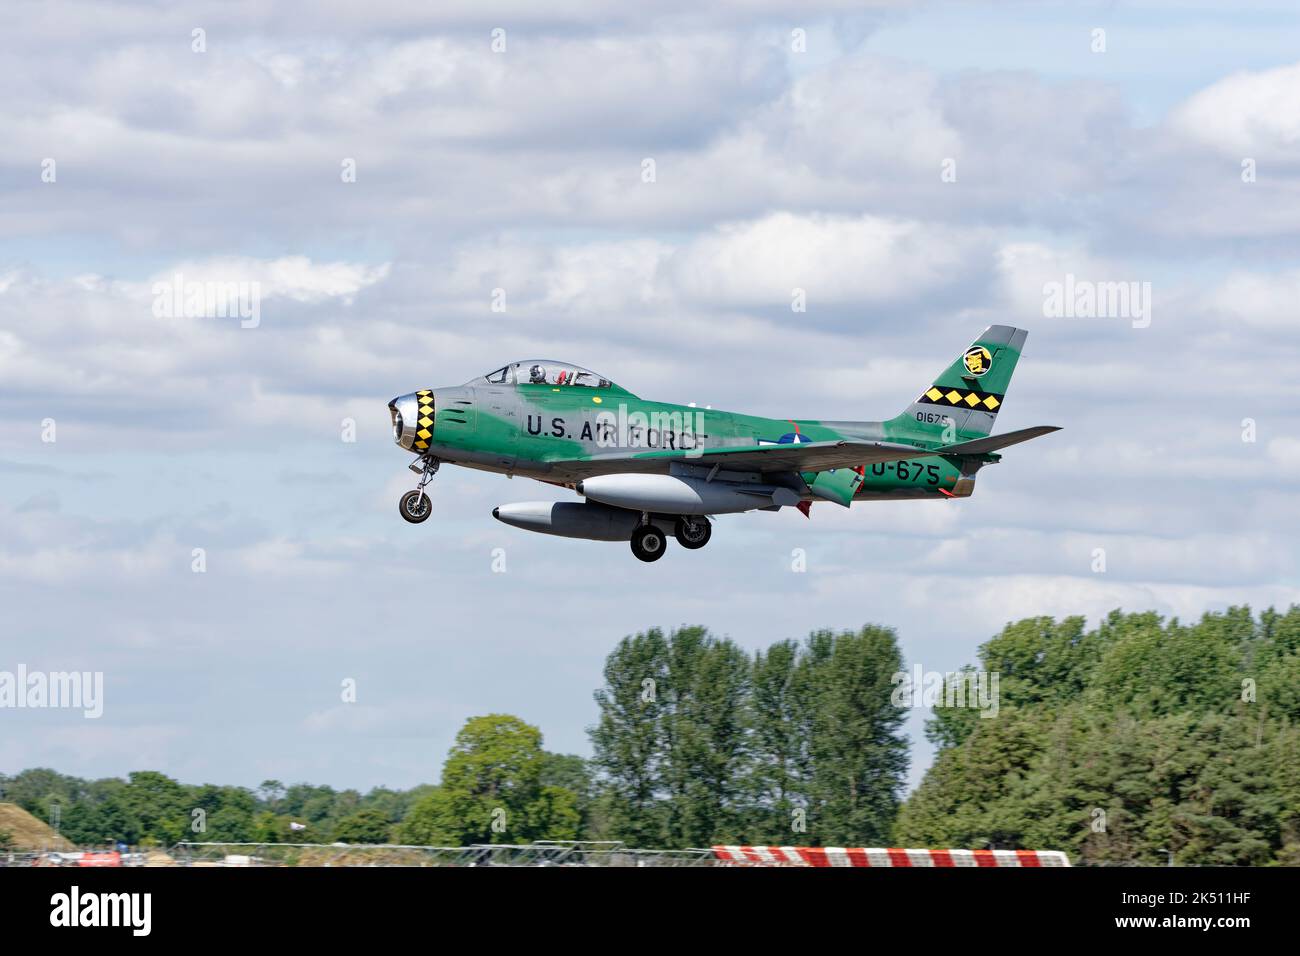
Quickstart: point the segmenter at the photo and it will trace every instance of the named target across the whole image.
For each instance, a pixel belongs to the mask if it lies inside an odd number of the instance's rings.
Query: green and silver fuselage
[[[855,499],[953,499],[971,495],[977,470],[999,458],[996,450],[1056,430],[1046,425],[993,436],[991,432],[1027,333],[1008,326],[990,326],[899,414],[879,422],[772,418],[642,399],[598,374],[569,363],[536,360],[514,363],[459,387],[421,390],[395,399],[389,404],[397,444],[416,455],[425,474],[440,462],[537,479],[577,490],[591,502],[640,515],[643,522],[656,514],[703,515],[798,505],[807,514],[807,501],[824,500],[848,507]],[[621,516],[596,531],[616,536],[626,533]],[[597,509],[582,512],[581,523],[610,517]]]
[[[393,400],[395,440],[409,451],[463,466],[572,486],[586,477],[627,472],[685,473],[713,467],[704,463],[709,450],[844,439],[905,442],[927,447],[926,441],[885,422],[822,421],[806,419],[776,419],[692,406],[643,400],[619,388],[564,388],[545,385],[495,385],[481,383],[424,391],[432,400],[432,415],[420,416],[419,392]],[[767,476],[768,480],[792,488],[802,500],[816,500],[816,484],[841,475],[850,499],[939,497],[969,495],[970,482],[962,482],[962,467],[954,461],[937,455],[864,466],[859,473],[849,469]],[[416,437],[420,431],[430,432],[427,440]]]

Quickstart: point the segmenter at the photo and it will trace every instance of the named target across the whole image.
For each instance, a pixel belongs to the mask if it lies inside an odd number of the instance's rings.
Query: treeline
[[[1256,619],[1247,608],[1234,608],[1187,625],[1152,614],[1112,614],[1091,631],[1081,618],[1025,620],[1009,626],[979,649],[980,667],[1000,674],[1000,706],[997,719],[982,719],[971,710],[937,709],[927,733],[940,747],[937,759],[900,813],[894,838],[908,845],[1060,848],[1082,863],[1211,864],[1223,865],[1300,864],[1300,607],[1282,614],[1269,609]]]
[[[59,806],[63,836],[85,846],[116,840],[145,845],[188,841],[399,843],[443,845],[613,838],[644,847],[708,846],[715,843],[1063,849],[1083,863],[1300,864],[1300,607],[1283,613],[1235,608],[1188,625],[1151,614],[1113,613],[1090,631],[1082,618],[1036,618],[1013,623],[979,649],[978,663],[995,698],[935,709],[926,731],[940,750],[917,791],[901,802],[907,760],[899,677],[906,672],[893,631],[873,626],[846,633],[818,632],[753,654],[696,626],[625,637],[607,658],[588,759],[546,752],[540,730],[509,714],[471,718],[443,763],[440,785],[366,792],[267,781],[257,788],[183,785],[155,771],[90,782],[39,769],[0,779],[0,795],[49,822]]]
[[[215,785],[187,786],[153,770],[131,773],[127,779],[83,780],[40,768],[0,780],[0,799],[16,803],[49,823],[58,809],[61,834],[76,844],[171,845],[178,842],[327,842],[441,845],[550,839],[617,839],[648,847],[703,846],[718,842],[880,843],[886,839],[898,808],[906,767],[907,740],[899,731],[905,715],[890,703],[891,676],[903,666],[894,632],[875,626],[840,634],[817,632],[804,642],[784,641],[753,655],[697,626],[666,634],[656,629],[623,640],[606,661],[604,688],[596,692],[599,722],[590,730],[594,759],[546,752],[538,729],[509,714],[470,718],[445,760],[439,785],[402,791],[379,788],[366,792],[267,780],[256,789]]]
[[[134,846],[169,846],[179,842],[406,844],[441,845],[576,838],[585,826],[591,786],[586,762],[580,757],[543,752],[540,732],[517,718],[493,714],[468,721],[444,766],[442,786],[421,785],[406,791],[378,787],[364,794],[353,790],[267,780],[254,790],[236,786],[186,785],[156,771],[131,772],[126,780],[115,778],[89,781],[44,769],[30,769],[11,777],[0,775],[0,801],[14,803],[51,825],[57,824],[61,835],[79,847],[121,842]],[[0,849],[8,849],[13,836],[0,830]]]
[[[412,803],[434,788],[422,787],[407,791],[376,788],[366,794],[301,783],[290,786],[268,779],[255,790],[234,786],[186,785],[156,771],[131,772],[127,779],[112,778],[90,781],[44,769],[29,769],[11,777],[0,776],[0,800],[14,803],[48,823],[57,825],[62,836],[82,847],[121,841],[130,845],[168,846],[180,841],[249,842],[386,842],[393,825],[405,817]]]

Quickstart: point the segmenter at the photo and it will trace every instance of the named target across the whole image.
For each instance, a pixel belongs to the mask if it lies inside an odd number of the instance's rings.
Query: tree
[[[188,798],[190,818],[187,825],[192,834],[186,838],[191,840],[215,842],[245,842],[251,839],[256,808],[256,800],[252,793],[240,787],[205,785],[201,787],[191,788]],[[202,830],[195,830],[194,810],[201,809],[204,813]]]
[[[602,794],[596,810],[606,822],[611,837],[643,845],[697,846],[738,833],[746,784],[749,660],[732,641],[713,638],[704,628],[688,627],[672,632],[667,638],[656,629],[623,640],[605,662],[605,687],[595,693],[601,719],[590,731]]]
[[[541,780],[543,787],[555,787],[572,792],[575,798],[575,806],[579,819],[577,833],[580,839],[588,835],[591,818],[594,793],[592,774],[587,761],[580,756],[544,752]]]
[[[664,702],[659,714],[661,742],[660,764],[667,805],[665,838],[670,846],[702,846],[737,839],[741,805],[748,771],[747,714],[750,663],[744,652],[729,640],[713,638],[702,628],[684,628],[673,633],[668,646],[667,684],[660,690]]]
[[[811,775],[810,749],[807,745],[811,732],[814,688],[804,686],[808,675],[798,667],[801,653],[798,641],[788,640],[773,644],[766,652],[757,652],[753,661],[751,719],[753,738],[752,746],[757,758],[750,781],[752,808],[749,819],[750,840],[761,843],[784,843],[796,822],[795,811],[806,813],[806,788]]]
[[[896,839],[916,845],[1061,848],[1082,862],[1162,864],[1169,857],[1182,864],[1247,865],[1300,860],[1300,730],[1293,723],[1297,708],[1295,647],[1300,646],[1300,611],[1293,607],[1284,615],[1268,610],[1256,621],[1245,607],[1207,615],[1191,626],[1149,614],[1112,613],[1086,634],[1076,618],[1058,624],[1043,617],[1010,625],[979,649],[983,667],[1001,672],[1001,701],[997,720],[938,710],[929,730],[941,747],[934,763],[897,818]]]
[[[285,791],[284,784],[277,780],[269,779],[262,782],[257,789],[257,796],[265,808],[274,812],[278,801],[284,797]]]
[[[184,789],[178,782],[161,773],[150,771],[139,771],[129,774],[127,785],[112,799],[120,809],[120,818],[126,826],[128,837],[127,842],[170,845],[187,838],[189,830],[189,810]]]
[[[442,779],[438,788],[413,806],[400,831],[403,842],[431,845],[466,845],[474,843],[529,842],[536,839],[576,839],[578,826],[577,795],[568,789],[542,783],[545,760],[540,730],[514,716],[495,714],[470,719],[461,729],[443,767]]]
[[[880,845],[888,839],[900,801],[907,767],[907,743],[900,730],[906,713],[893,703],[894,674],[904,669],[895,634],[890,629],[868,626],[855,633],[817,632],[810,637],[798,666],[797,683],[813,704],[806,743],[811,772],[805,784],[808,832],[815,844],[849,846]]]
[[[594,751],[593,764],[600,777],[598,811],[608,825],[607,836],[637,845],[657,845],[664,831],[664,815],[659,801],[661,748],[660,715],[662,707],[659,688],[667,684],[668,642],[658,628],[623,639],[606,659],[604,670],[605,687],[593,694],[599,709],[599,721],[589,732]]]
[[[354,844],[381,844],[388,843],[392,824],[384,813],[376,809],[361,809],[339,821],[333,832],[333,841]]]

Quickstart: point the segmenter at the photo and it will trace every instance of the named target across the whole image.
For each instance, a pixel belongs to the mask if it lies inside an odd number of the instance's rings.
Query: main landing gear
[[[646,562],[653,562],[662,557],[666,549],[666,538],[662,531],[653,524],[644,524],[637,527],[632,534],[630,543],[634,555],[639,559]]]
[[[647,517],[632,533],[630,543],[633,554],[639,559],[646,562],[653,562],[662,557],[666,550],[666,535],[656,525],[649,522]],[[685,516],[677,519],[673,535],[683,547],[692,550],[700,548],[707,544],[711,536],[711,524],[706,517],[699,516]]]
[[[706,517],[698,516],[684,516],[677,519],[674,533],[677,541],[683,547],[692,550],[702,548],[709,542],[711,535],[711,524]]]
[[[438,470],[439,462],[436,458],[426,456],[408,466],[413,471],[421,475],[417,488],[403,495],[399,503],[399,510],[403,518],[410,523],[420,523],[426,520],[431,513],[431,500],[424,490]]]

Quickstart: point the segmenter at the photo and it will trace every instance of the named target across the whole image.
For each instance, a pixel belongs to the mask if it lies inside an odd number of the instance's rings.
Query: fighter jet
[[[511,363],[458,387],[424,389],[394,398],[389,405],[395,443],[416,456],[409,467],[419,476],[418,486],[401,497],[398,510],[406,521],[419,524],[431,515],[431,503],[425,489],[442,463],[534,479],[573,490],[582,500],[502,504],[491,512],[501,522],[530,531],[600,541],[627,541],[636,557],[649,563],[664,556],[669,534],[685,549],[701,549],[711,538],[711,515],[796,508],[808,517],[815,501],[848,508],[853,502],[916,499],[943,501],[971,496],[979,469],[1000,460],[998,450],[1058,430],[1057,426],[1040,426],[991,435],[1028,332],[997,324],[986,329],[900,413],[884,421],[833,421],[770,418],[642,399],[602,375],[565,361],[529,360]]]

